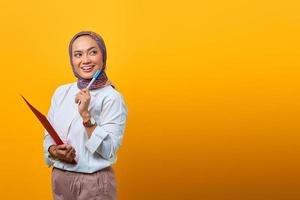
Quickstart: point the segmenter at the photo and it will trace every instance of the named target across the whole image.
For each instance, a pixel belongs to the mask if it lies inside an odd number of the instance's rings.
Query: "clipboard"
[[[57,145],[65,144],[63,142],[53,127],[48,120],[45,115],[44,115],[40,112],[33,106],[21,95],[21,96],[26,103],[34,114],[39,120],[43,126],[47,131]],[[70,163],[74,164],[78,163],[74,160]]]

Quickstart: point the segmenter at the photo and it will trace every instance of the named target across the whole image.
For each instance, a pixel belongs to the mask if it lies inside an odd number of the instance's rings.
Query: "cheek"
[[[74,67],[78,67],[79,63],[79,60],[74,58],[72,59],[72,63]]]
[[[98,63],[98,65],[99,63],[101,67],[103,63],[102,58],[102,56],[100,55],[98,55],[94,57],[94,62]]]

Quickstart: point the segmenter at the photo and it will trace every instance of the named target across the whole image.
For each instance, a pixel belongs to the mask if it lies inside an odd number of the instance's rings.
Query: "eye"
[[[74,57],[80,57],[81,55],[81,53],[78,53],[74,54]]]
[[[97,52],[98,51],[94,50],[92,51],[91,52],[92,56],[93,55],[97,54]]]

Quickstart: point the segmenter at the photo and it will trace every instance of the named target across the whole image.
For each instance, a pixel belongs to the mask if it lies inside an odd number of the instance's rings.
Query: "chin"
[[[84,72],[80,72],[79,74],[82,78],[87,79],[91,79],[93,76],[94,72],[88,72],[90,73]]]
[[[94,74],[94,70],[90,72],[85,72],[80,69],[79,70],[78,74],[83,78],[85,79],[89,79],[92,78],[93,74]]]

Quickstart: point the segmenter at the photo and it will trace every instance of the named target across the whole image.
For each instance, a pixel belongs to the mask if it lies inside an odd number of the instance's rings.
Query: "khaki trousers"
[[[116,200],[117,198],[115,177],[113,169],[109,167],[96,172],[91,174],[85,173],[72,172],[59,169],[53,167],[52,174],[52,186],[53,196],[54,200]]]

